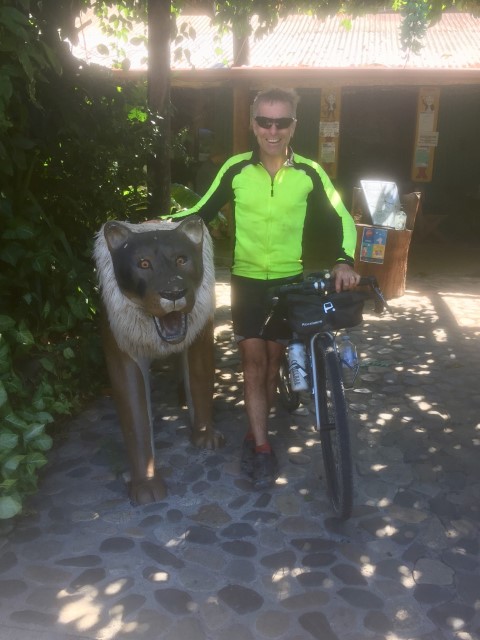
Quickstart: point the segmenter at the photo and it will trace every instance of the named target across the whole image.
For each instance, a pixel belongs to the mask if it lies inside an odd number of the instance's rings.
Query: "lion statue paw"
[[[200,448],[211,449],[215,449],[223,447],[225,444],[225,440],[222,434],[215,430],[210,428],[206,428],[199,431],[194,431],[191,435],[190,439],[193,445]]]
[[[158,502],[165,498],[167,494],[167,490],[164,482],[162,478],[158,476],[154,476],[153,478],[148,478],[136,481],[131,481],[129,488],[129,496],[133,503],[137,505],[143,505]]]

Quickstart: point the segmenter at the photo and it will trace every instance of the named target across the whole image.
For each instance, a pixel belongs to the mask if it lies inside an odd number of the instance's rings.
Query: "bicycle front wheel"
[[[340,365],[333,341],[326,339],[321,342],[317,342],[314,349],[316,370],[317,370],[315,395],[316,399],[315,405],[318,413],[317,418],[320,434],[327,489],[334,510],[340,518],[347,519],[351,515],[353,503],[353,476],[347,406],[342,379]]]

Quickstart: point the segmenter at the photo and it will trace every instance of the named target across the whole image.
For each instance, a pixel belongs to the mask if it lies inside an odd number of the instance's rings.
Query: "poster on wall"
[[[435,149],[438,144],[439,134],[437,130],[440,90],[438,87],[420,87],[417,108],[417,115],[415,143],[412,166],[412,179],[416,182],[430,182],[432,178]]]
[[[331,164],[335,163],[336,157],[336,148],[335,143],[331,142],[325,142],[321,144],[320,160],[322,165]]]
[[[388,234],[388,230],[376,227],[364,227],[363,230],[360,251],[360,261],[372,263],[383,264],[385,257],[385,253]]]
[[[338,156],[340,129],[340,117],[341,87],[322,87],[321,92],[320,118],[319,129],[319,162],[322,166],[330,178],[335,178],[337,174]]]

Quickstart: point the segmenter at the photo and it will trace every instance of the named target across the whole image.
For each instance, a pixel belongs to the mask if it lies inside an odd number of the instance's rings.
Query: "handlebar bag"
[[[334,330],[353,327],[361,324],[363,317],[363,309],[366,296],[363,292],[353,291],[338,292],[330,293],[326,295],[288,294],[287,298],[289,323],[293,331],[300,335],[312,335],[322,330]]]

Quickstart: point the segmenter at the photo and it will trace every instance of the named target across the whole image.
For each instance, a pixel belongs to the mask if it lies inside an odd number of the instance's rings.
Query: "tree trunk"
[[[170,184],[171,180],[170,159],[170,47],[171,25],[171,0],[148,0],[148,106],[153,120],[158,133],[153,153],[147,168],[147,180],[149,200],[148,206],[150,218],[162,214],[170,213]]]
[[[249,39],[248,35],[238,35],[234,33],[233,36],[233,66],[242,66],[250,64],[250,52]]]

